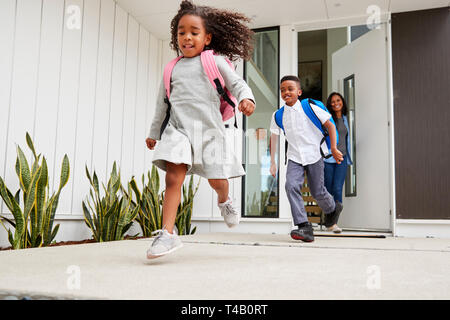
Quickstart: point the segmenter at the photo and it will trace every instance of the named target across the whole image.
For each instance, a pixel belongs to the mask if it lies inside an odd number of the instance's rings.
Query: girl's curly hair
[[[204,6],[197,6],[188,0],[183,0],[180,5],[178,12],[171,22],[171,48],[180,54],[177,38],[179,21],[186,14],[198,16],[203,19],[206,32],[212,34],[212,39],[207,48],[212,49],[218,54],[224,55],[231,60],[235,60],[239,58],[246,60],[250,60],[253,49],[253,31],[243,24],[251,20],[243,14],[226,10],[220,10],[215,8]]]

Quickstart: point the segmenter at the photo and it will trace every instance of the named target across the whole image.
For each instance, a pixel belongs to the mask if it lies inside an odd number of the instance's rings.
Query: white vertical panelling
[[[207,179],[198,176],[194,176],[194,185],[196,186],[199,178],[201,178],[200,185],[196,195],[194,198],[193,211],[193,218],[200,217],[209,217],[209,218],[213,217],[212,202],[213,204],[213,192],[215,196],[215,201],[217,201],[217,196],[209,184]],[[220,217],[220,212],[219,215]]]
[[[100,180],[105,182],[106,176],[106,171],[108,148],[108,134],[111,96],[111,88],[112,70],[115,27],[115,16],[116,6],[114,2],[110,0],[101,0],[100,26],[97,71],[95,110],[93,110],[94,118],[92,146],[92,151],[90,169],[95,170]]]
[[[11,85],[11,80],[13,72],[14,42],[16,14],[16,0],[4,0],[0,2],[0,43],[2,46],[0,52],[0,136],[0,174],[3,179],[5,176],[5,167],[6,157],[5,159],[8,133],[8,123],[10,111]],[[0,212],[5,212],[3,208],[3,200],[0,199]]]
[[[75,154],[74,146],[76,134],[76,126],[80,72],[80,65],[82,30],[82,23],[84,11],[83,4],[83,0],[66,0],[65,5],[61,70],[60,86],[58,110],[58,120],[56,134],[55,155],[53,171],[54,181],[54,188],[58,188],[60,168],[62,160],[65,154],[68,156],[71,169],[73,169]],[[69,181],[61,193],[58,209],[59,213],[67,214],[71,213],[73,178],[73,172],[71,172]],[[76,12],[69,10],[73,8],[77,8]]]
[[[49,168],[53,168],[56,136],[55,135],[57,124],[58,100],[58,91],[60,80],[60,70],[64,9],[64,1],[56,0],[44,0],[43,5],[41,38],[40,43],[38,88],[36,98],[36,113],[34,121],[34,141],[37,152],[42,153],[46,158]],[[52,191],[55,177],[52,173],[49,177],[49,185]]]
[[[41,20],[41,8],[42,2],[34,0],[18,0],[17,4],[16,27],[13,66],[13,71],[10,106],[9,127],[7,138],[6,164],[5,177],[6,183],[10,190],[14,194],[19,186],[17,177],[14,169],[16,157],[16,145],[20,145],[24,152],[29,156],[28,148],[25,141],[25,135],[27,131],[33,136],[35,100],[38,71],[39,43]]]
[[[129,16],[128,22],[127,43],[126,63],[125,74],[125,83],[124,98],[122,122],[122,143],[121,150],[120,165],[124,185],[129,181],[132,175],[134,156],[133,152],[134,146],[134,135],[135,125],[136,103],[137,74],[138,60],[139,34],[139,26],[135,19]]]
[[[18,143],[31,159],[24,137],[27,130],[33,138],[38,152],[45,156],[49,165],[50,187],[51,191],[58,187],[61,164],[64,154],[69,156],[71,172],[69,182],[63,190],[58,207],[58,214],[82,214],[81,202],[89,192],[89,185],[85,173],[85,164],[90,170],[95,169],[101,181],[105,183],[114,160],[120,163],[123,171],[124,183],[133,174],[139,177],[151,168],[151,153],[146,148],[144,141],[150,125],[161,75],[162,50],[160,41],[143,28],[112,0],[0,0],[0,173],[13,193],[18,189],[18,183],[14,168]]]
[[[114,40],[113,63],[111,89],[111,97],[110,114],[108,134],[108,142],[107,175],[110,172],[114,161],[118,164],[121,158],[122,135],[123,121],[123,110],[124,102],[125,80],[126,65],[127,43],[128,15],[124,10],[117,6],[116,5],[115,28]]]
[[[145,138],[146,138],[150,130],[151,123],[156,106],[156,102],[157,94],[161,81],[160,71],[161,67],[161,58],[160,54],[161,44],[162,41],[159,40],[150,34],[149,53],[150,58],[148,71],[149,75],[148,92],[148,102],[146,107],[146,111]],[[145,150],[145,165],[146,171],[151,170],[152,164],[153,151],[152,151],[147,148]]]
[[[148,106],[148,96],[149,68],[149,33],[142,27],[140,27],[139,36],[138,70],[137,71],[136,102],[135,125],[133,141],[134,139],[133,153],[134,157],[133,166],[133,173],[136,177],[137,182],[139,182],[143,173],[148,170],[145,166],[145,158],[146,148],[145,139],[147,134],[146,129],[146,110]]]
[[[82,202],[89,192],[89,183],[85,173],[85,166],[90,164],[91,154],[92,150],[90,141],[92,141],[93,112],[95,105],[95,92],[97,77],[97,69],[99,26],[100,0],[90,0],[85,2],[84,6],[81,59],[80,70],[80,76],[76,125],[75,147],[74,152],[75,158],[72,164],[72,181],[73,185],[72,194],[72,203],[71,212],[76,213],[82,213]]]

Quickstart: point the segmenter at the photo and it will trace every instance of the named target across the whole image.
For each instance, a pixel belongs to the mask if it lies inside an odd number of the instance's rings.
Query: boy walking
[[[275,177],[277,170],[275,156],[278,136],[283,128],[288,145],[287,157],[288,163],[285,189],[290,203],[293,221],[297,228],[291,231],[291,237],[296,240],[310,242],[314,241],[313,226],[308,221],[301,190],[306,172],[310,189],[312,195],[325,214],[325,226],[330,227],[335,224],[343,207],[340,202],[335,202],[333,198],[328,192],[324,185],[324,163],[321,155],[328,153],[325,143],[321,145],[323,137],[321,130],[317,128],[310,118],[305,112],[299,100],[302,93],[299,77],[293,76],[286,76],[281,79],[280,84],[281,97],[285,103],[284,111],[281,115],[276,112],[272,116],[270,129],[271,133],[271,164],[270,173]],[[334,125],[330,120],[331,116],[328,112],[313,104],[309,103],[313,112],[323,126],[328,130],[332,155],[338,164],[343,160],[342,154],[337,148],[336,130]]]

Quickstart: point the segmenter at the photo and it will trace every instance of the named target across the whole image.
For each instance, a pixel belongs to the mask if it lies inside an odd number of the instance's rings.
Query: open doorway
[[[359,230],[391,231],[391,191],[390,169],[389,116],[390,105],[388,95],[389,72],[388,61],[388,27],[385,23],[372,30],[365,26],[356,26],[300,32],[298,34],[298,74],[301,80],[303,92],[302,98],[313,98],[321,101],[326,105],[328,96],[333,92],[339,92],[346,100],[348,112],[347,116],[349,128],[349,146],[353,163],[347,167],[347,173],[342,195],[344,208],[339,221],[339,226],[346,229]]]

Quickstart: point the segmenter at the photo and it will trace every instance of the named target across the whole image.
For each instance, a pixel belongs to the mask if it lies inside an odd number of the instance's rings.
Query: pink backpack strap
[[[214,54],[213,50],[206,50],[201,53],[201,60],[203,68],[210,82],[213,86],[218,92],[221,97],[221,103],[220,110],[222,115],[222,119],[225,121],[232,117],[234,114],[235,120],[234,126],[237,128],[237,122],[235,109],[237,102],[235,98],[231,94],[225,86],[225,82],[217,66],[216,62],[214,58]],[[227,58],[226,60],[232,70],[234,70],[234,67],[230,61]]]
[[[175,65],[183,56],[179,56],[173,59],[165,66],[163,76],[163,80],[166,92],[167,99],[168,98],[170,98],[170,92],[171,76],[173,69]]]
[[[217,87],[214,81],[215,79],[219,79],[220,83],[222,86],[222,88],[225,88],[225,83],[223,78],[219,71],[214,58],[214,54],[213,50],[206,50],[201,53],[201,61],[204,69],[208,77],[208,78],[215,89],[217,89]],[[232,63],[228,61],[231,67],[232,67]]]

